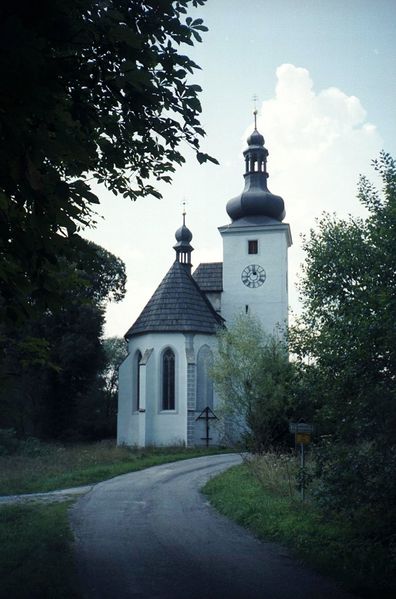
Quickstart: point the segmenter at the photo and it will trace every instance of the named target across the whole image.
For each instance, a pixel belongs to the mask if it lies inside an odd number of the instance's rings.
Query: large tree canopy
[[[0,384],[0,427],[13,427],[20,434],[32,434],[39,437],[84,436],[106,435],[115,432],[115,411],[108,396],[107,379],[110,357],[102,341],[104,318],[104,306],[107,301],[120,301],[125,293],[125,266],[121,260],[95,244],[79,239],[77,244],[73,244],[73,261],[60,260],[64,285],[63,301],[53,310],[38,311],[23,326],[10,329],[0,352],[0,378],[2,365],[6,375]]]
[[[104,183],[112,191],[134,199],[139,195],[160,194],[152,187],[156,180],[170,181],[170,173],[184,160],[178,145],[184,140],[195,149],[200,162],[211,158],[199,151],[199,139],[204,133],[197,118],[201,110],[198,98],[199,86],[189,84],[187,78],[198,66],[180,51],[181,45],[201,40],[199,32],[207,29],[200,20],[185,16],[188,8],[204,4],[205,0],[46,0],[37,3],[23,0],[15,3],[2,3],[0,14],[0,305],[6,318],[17,318],[26,306],[59,294],[61,283],[56,275],[57,256],[68,250],[67,239],[93,220],[92,206],[99,202],[88,186],[91,179]]]
[[[393,558],[396,535],[396,487],[394,474],[396,466],[396,326],[396,164],[388,154],[382,153],[374,165],[383,181],[383,193],[379,193],[365,177],[360,181],[359,197],[368,210],[368,218],[343,220],[327,215],[322,218],[317,229],[311,233],[305,244],[307,257],[302,285],[303,311],[301,322],[291,333],[292,347],[307,373],[306,386],[308,395],[320,403],[316,418],[320,431],[327,434],[319,440],[316,460],[319,483],[316,488],[318,498],[324,506],[345,514],[360,524],[366,540],[388,548],[390,564]]]
[[[360,181],[359,197],[370,213],[366,219],[352,218],[342,220],[330,215],[325,215],[305,243],[306,260],[302,285],[303,312],[299,328],[295,328],[292,337],[294,351],[304,360],[314,364],[318,386],[317,392],[325,400],[321,415],[323,425],[337,434],[338,438],[348,441],[378,437],[391,439],[396,423],[396,332],[395,325],[396,301],[396,166],[390,156],[384,153],[374,164],[383,181],[384,188],[381,196],[365,177]]]

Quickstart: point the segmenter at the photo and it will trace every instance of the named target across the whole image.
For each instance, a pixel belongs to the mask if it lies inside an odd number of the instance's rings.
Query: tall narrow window
[[[198,353],[197,360],[197,389],[196,410],[201,411],[207,407],[213,409],[213,383],[209,374],[213,364],[213,356],[209,347],[205,345],[206,346],[201,347]]]
[[[175,356],[172,350],[168,348],[163,354],[162,363],[162,410],[175,410]]]
[[[135,401],[136,411],[138,411],[140,407],[140,363],[142,356],[141,352],[138,350],[136,353],[135,361],[136,360],[135,366],[136,370],[135,383]]]
[[[258,240],[248,240],[248,254],[257,254],[258,252]]]

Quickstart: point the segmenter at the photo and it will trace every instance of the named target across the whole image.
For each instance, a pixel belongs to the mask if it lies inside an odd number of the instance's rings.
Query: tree
[[[320,415],[324,426],[345,441],[372,439],[374,429],[376,437],[391,439],[396,423],[395,378],[396,373],[395,362],[396,333],[394,323],[396,308],[396,173],[394,161],[385,153],[373,164],[384,182],[384,193],[382,198],[365,177],[360,180],[359,197],[370,213],[366,219],[350,218],[344,221],[329,215],[323,216],[316,231],[312,230],[304,248],[307,256],[301,288],[303,309],[300,325],[294,329],[292,336],[292,348],[301,359],[314,364],[320,392],[326,400]]]
[[[287,346],[284,339],[266,335],[263,331],[259,322],[254,317],[242,315],[238,318],[232,326],[218,334],[218,350],[212,371],[212,377],[221,401],[223,415],[231,428],[238,431],[249,448],[256,452],[287,445],[289,440],[289,420],[303,409],[297,391],[298,387],[295,383],[295,371],[288,358]]]
[[[103,339],[103,346],[106,357],[106,367],[102,374],[104,381],[104,391],[106,399],[106,406],[107,416],[115,415],[117,411],[118,383],[118,369],[128,353],[126,343],[124,339],[119,337],[111,337]]]
[[[160,196],[152,181],[170,181],[170,175],[184,160],[179,148],[183,140],[195,150],[198,161],[215,160],[199,151],[199,139],[204,133],[197,118],[201,110],[198,98],[199,86],[188,83],[187,76],[199,67],[179,50],[179,46],[201,40],[199,31],[207,31],[201,20],[185,16],[188,8],[203,5],[205,0],[53,0],[36,3],[24,0],[16,3],[2,3],[0,11],[0,318],[13,321],[24,316],[33,305],[49,305],[63,294],[63,282],[59,275],[59,256],[68,256],[72,250],[68,241],[93,222],[93,208],[99,201],[90,189],[90,179],[103,183],[113,192],[135,199],[149,194]]]
[[[364,524],[362,528],[372,541],[391,546],[396,540],[395,520],[396,488],[394,474],[396,467],[396,368],[395,359],[396,337],[395,320],[396,306],[396,167],[394,160],[385,152],[373,163],[383,182],[383,194],[379,193],[365,177],[360,179],[359,198],[368,210],[367,218],[341,220],[325,214],[304,244],[307,257],[301,289],[304,308],[300,321],[291,333],[291,347],[303,366],[309,363],[311,392],[321,398],[316,419],[325,435],[317,450],[318,500],[329,509],[344,512],[348,517]]]
[[[8,377],[1,393],[2,405],[0,427],[13,427],[21,434],[50,438],[77,436],[101,436],[109,433],[112,427],[107,412],[107,400],[103,385],[102,373],[107,364],[107,358],[101,341],[104,321],[104,305],[108,300],[119,301],[125,293],[125,267],[122,261],[95,244],[80,239],[74,246],[74,258],[72,262],[61,261],[65,286],[63,301],[55,310],[46,310],[22,328],[9,329],[5,352]],[[30,358],[28,343],[40,339],[44,345],[42,359]]]

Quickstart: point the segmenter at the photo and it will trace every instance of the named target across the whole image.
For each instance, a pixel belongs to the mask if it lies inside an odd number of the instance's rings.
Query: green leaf
[[[216,158],[212,157],[209,155],[205,153],[197,152],[196,155],[197,159],[200,164],[202,164],[208,161],[213,163],[214,164],[219,165],[219,163]]]

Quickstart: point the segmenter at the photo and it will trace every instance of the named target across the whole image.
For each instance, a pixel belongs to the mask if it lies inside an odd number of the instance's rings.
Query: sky
[[[396,0],[208,0],[206,5],[189,12],[194,18],[201,17],[209,29],[200,45],[180,49],[202,67],[189,82],[201,85],[202,123],[207,135],[202,143],[202,150],[217,158],[221,165],[200,165],[188,147],[182,149],[187,162],[174,173],[172,185],[160,184],[163,200],[144,198],[135,202],[114,196],[103,187],[93,187],[101,200],[97,227],[84,232],[85,237],[101,245],[125,261],[128,279],[126,297],[121,303],[108,305],[105,336],[123,336],[136,319],[174,261],[174,234],[182,221],[183,200],[186,204],[186,223],[193,233],[193,264],[222,260],[222,246],[218,227],[230,222],[225,209],[227,201],[242,192],[244,165],[242,153],[246,146],[246,139],[253,129],[253,95],[257,96],[258,129],[264,136],[269,155],[267,166],[269,174],[268,188],[285,200],[286,219],[292,230],[293,244],[289,251],[289,302],[292,313],[298,313],[300,306],[296,285],[304,258],[301,235],[307,235],[324,210],[341,217],[366,214],[356,198],[359,175],[364,174],[377,184],[371,162],[383,149],[396,157]]]

